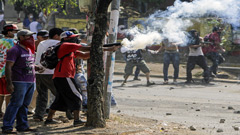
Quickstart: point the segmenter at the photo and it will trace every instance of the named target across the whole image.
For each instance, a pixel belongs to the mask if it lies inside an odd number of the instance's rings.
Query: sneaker
[[[184,83],[186,84],[190,84],[195,82],[191,81],[188,80]]]
[[[39,122],[43,121],[43,118],[39,117],[35,117],[34,115],[33,119],[35,122]]]
[[[86,123],[80,120],[74,120],[74,124],[73,122],[74,127],[82,126]]]
[[[147,84],[147,86],[154,85],[155,83],[156,82],[152,82],[148,81]]]
[[[211,74],[210,77],[215,78],[216,76],[217,75]]]
[[[177,79],[174,79],[173,82],[173,84],[177,84]]]
[[[202,82],[208,84],[209,84],[210,80],[208,79],[203,79]]]
[[[16,130],[19,132],[37,132],[37,129],[26,128],[28,129],[20,130]]]
[[[120,85],[123,86],[127,85],[126,84],[126,82],[124,82]]]
[[[30,115],[34,114],[34,112],[32,111],[28,111],[27,114]]]
[[[141,81],[141,79],[136,77],[135,76],[133,80],[140,81]]]
[[[190,84],[192,82],[190,81],[185,81],[185,84]]]
[[[57,120],[51,119],[50,120],[46,119],[47,120],[43,123],[46,125],[51,124],[59,124],[63,122]]]
[[[11,129],[6,129],[8,130],[2,130],[2,134],[17,134],[17,132],[15,132]]]
[[[168,81],[166,80],[162,83],[164,84],[168,84]]]

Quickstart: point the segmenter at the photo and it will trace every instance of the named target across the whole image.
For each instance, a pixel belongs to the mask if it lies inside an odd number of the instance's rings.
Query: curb
[[[227,79],[215,78],[213,78],[215,79],[211,81],[214,82],[218,82],[233,83],[240,83],[240,80]],[[163,78],[163,76],[159,75],[150,75],[150,77],[159,78]],[[114,75],[124,75],[124,73],[122,72],[114,72]],[[186,78],[182,77],[180,77],[177,79],[186,80]],[[197,78],[193,78],[194,80],[198,80],[198,81],[202,79]],[[145,75],[141,75],[139,76],[143,76]],[[168,77],[171,78],[173,77]]]

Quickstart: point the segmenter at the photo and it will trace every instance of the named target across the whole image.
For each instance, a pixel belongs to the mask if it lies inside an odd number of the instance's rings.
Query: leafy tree
[[[58,12],[62,12],[66,14],[66,5],[70,5],[76,7],[77,7],[77,0],[9,0],[8,2],[11,4],[15,5],[15,9],[18,13],[23,10],[26,15],[29,13],[33,13],[35,17],[38,16],[38,15],[41,11],[47,15],[46,17],[48,22],[50,18],[51,18],[53,13]],[[45,28],[47,27],[46,25]],[[46,24],[48,24],[47,22]]]

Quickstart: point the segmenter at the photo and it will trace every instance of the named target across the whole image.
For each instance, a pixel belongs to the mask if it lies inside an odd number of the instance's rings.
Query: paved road
[[[120,113],[142,117],[150,118],[169,122],[173,122],[183,124],[188,127],[193,126],[198,129],[197,130],[202,132],[207,135],[209,134],[228,135],[239,135],[240,131],[235,131],[232,126],[240,127],[240,115],[233,112],[240,110],[240,85],[237,83],[215,82],[211,82],[210,84],[203,84],[200,82],[196,82],[196,84],[186,85],[184,83],[185,80],[179,80],[178,84],[173,84],[163,85],[162,78],[151,78],[157,83],[154,86],[146,87],[146,82],[144,77],[141,77],[142,81],[132,81],[133,76],[129,78],[129,81],[126,86],[122,87],[120,86],[123,79],[121,75],[114,75],[114,83],[113,92],[119,105],[111,110],[112,113],[117,113],[117,111],[121,110]],[[220,119],[225,119],[225,123],[220,123]],[[223,130],[223,132],[217,133],[217,131],[219,128]],[[228,109],[232,106],[235,110]],[[173,115],[166,115],[166,113],[170,113]]]

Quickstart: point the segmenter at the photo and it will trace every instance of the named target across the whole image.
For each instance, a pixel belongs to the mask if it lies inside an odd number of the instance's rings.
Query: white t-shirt
[[[30,23],[29,28],[30,26],[30,31],[33,32],[37,33],[38,31],[37,27],[38,23],[37,21],[34,21]],[[37,38],[36,39],[36,34],[33,34],[34,39],[36,40]]]
[[[189,47],[189,56],[203,56],[204,55],[202,51],[202,47],[194,48]]]
[[[40,65],[42,66],[40,62],[41,56],[43,52],[47,50],[47,48],[55,45],[59,43],[60,41],[52,39],[48,39],[46,40],[45,40],[39,43],[38,47],[37,48],[36,58],[35,63],[36,65]],[[35,72],[37,73],[35,74],[54,74],[54,69],[50,70],[52,69],[44,69],[46,70],[42,73]]]

